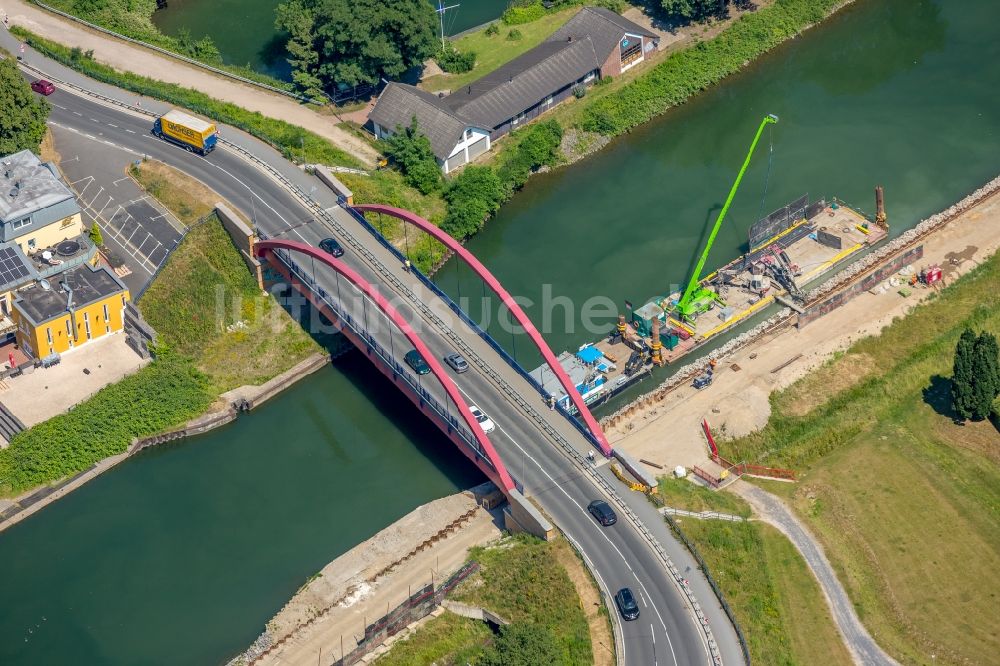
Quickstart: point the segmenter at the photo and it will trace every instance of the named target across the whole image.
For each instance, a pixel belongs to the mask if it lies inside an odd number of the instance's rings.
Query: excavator
[[[701,254],[685,290],[672,310],[684,321],[691,324],[698,315],[708,310],[716,303],[725,305],[720,296],[710,288],[701,284],[701,273],[707,260],[709,253],[751,160],[753,154],[766,126],[778,122],[778,117],[772,113],[763,118],[757,130],[747,155],[725,202],[715,222],[704,249]]]

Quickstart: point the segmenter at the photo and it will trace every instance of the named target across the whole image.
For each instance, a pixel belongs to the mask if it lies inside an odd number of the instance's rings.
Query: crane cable
[[[763,218],[762,217],[769,184],[769,179],[772,167],[773,159],[773,127],[769,127],[769,155],[768,164],[763,191],[760,203],[757,217],[755,223]]]

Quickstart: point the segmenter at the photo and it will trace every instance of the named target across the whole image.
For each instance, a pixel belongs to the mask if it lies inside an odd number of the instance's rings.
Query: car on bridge
[[[54,84],[47,80],[43,79],[38,79],[40,80],[33,81],[30,86],[32,90],[42,95],[47,96],[53,93],[55,90]]]
[[[476,419],[485,433],[491,433],[495,428],[495,424],[486,414],[475,405],[469,405],[469,410]]]
[[[460,374],[465,372],[470,368],[467,362],[459,353],[453,353],[444,357],[444,361],[457,373]]]
[[[627,621],[636,620],[640,614],[639,608],[631,589],[626,587],[619,590],[615,596],[615,601],[621,615]]]
[[[429,366],[417,350],[413,349],[406,353],[404,357],[405,362],[419,375],[427,375],[431,370]]]
[[[325,238],[319,242],[318,247],[325,252],[336,258],[344,255],[344,249],[335,238]]]
[[[594,500],[587,507],[589,511],[601,525],[606,526],[614,525],[617,521],[617,517],[615,513],[608,503],[603,500]]]

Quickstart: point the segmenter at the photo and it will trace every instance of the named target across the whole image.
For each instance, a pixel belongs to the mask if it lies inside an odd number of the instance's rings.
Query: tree
[[[993,408],[993,403],[1000,394],[1000,348],[994,335],[984,331],[978,337],[968,328],[963,331],[956,348],[952,384],[952,393],[953,407],[961,419],[983,420],[989,416]]]
[[[90,228],[88,232],[88,236],[93,243],[97,246],[100,247],[104,245],[102,233],[97,223],[95,221]]]
[[[954,410],[963,421],[972,416],[974,404],[973,391],[973,352],[977,336],[967,327],[961,335],[957,344],[954,358],[952,384],[952,400]]]
[[[470,165],[464,168],[460,175],[452,181],[444,195],[448,204],[448,212],[441,228],[456,239],[461,240],[479,231],[488,216],[497,211],[508,196],[508,191],[496,171],[490,167]]]
[[[540,664],[556,664],[562,661],[561,651],[551,630],[541,625],[521,622],[503,626],[500,630],[500,634],[491,647],[476,661],[476,666],[536,666]]]
[[[276,9],[276,27],[289,34],[289,62],[296,71],[305,74],[295,78],[297,83],[311,85],[318,81],[323,88],[330,89],[337,85],[353,86],[378,83],[381,78],[396,79],[409,69],[420,64],[435,53],[439,47],[435,34],[436,20],[434,10],[426,0],[287,0]]]
[[[18,69],[15,61],[11,57],[0,61],[0,155],[7,155],[26,149],[37,152],[46,131],[46,122],[50,109],[48,102],[34,94]]]
[[[714,15],[722,14],[725,10],[728,0],[660,0],[664,11],[673,18],[681,19],[687,21],[699,21]]]
[[[406,182],[419,190],[422,194],[428,194],[441,188],[442,176],[429,140],[420,130],[416,117],[414,115],[408,128],[397,126],[394,134],[385,141],[385,154],[394,161],[403,173]]]

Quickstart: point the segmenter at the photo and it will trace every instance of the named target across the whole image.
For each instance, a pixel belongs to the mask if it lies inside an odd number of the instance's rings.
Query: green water
[[[333,369],[322,370],[253,413],[220,430],[181,443],[156,448],[133,458],[0,535],[0,664],[216,664],[246,647],[307,578],[331,560],[423,503],[480,482],[480,474],[359,354],[349,354]]]
[[[155,12],[152,20],[164,34],[175,35],[183,28],[188,29],[194,38],[211,37],[227,63],[250,66],[256,70],[282,78],[288,78],[290,69],[286,61],[285,37],[274,29],[274,10],[282,0],[169,0],[167,8]],[[443,3],[445,7],[458,6],[445,12],[444,28],[447,35],[454,35],[497,18],[507,6],[508,0],[462,0]]]
[[[887,210],[894,235],[961,198],[1000,171],[1000,40],[996,39],[1000,5],[993,0],[940,1],[922,0],[863,0],[757,62],[747,70],[575,165],[536,177],[467,245],[500,279],[511,293],[531,299],[536,305],[526,309],[554,350],[573,349],[610,329],[611,317],[601,317],[598,330],[583,329],[579,312],[588,298],[599,294],[624,311],[624,300],[640,305],[686,281],[707,223],[714,222],[763,114],[776,113],[781,119],[774,127],[771,173],[763,209],[765,214],[808,192],[812,198],[836,196],[871,212],[875,184],[885,185]],[[720,266],[745,250],[748,228],[759,214],[768,164],[769,136],[767,131],[711,253],[707,268]],[[452,295],[474,296],[472,312],[478,315],[482,287],[452,261],[435,278]],[[575,317],[560,307],[542,309],[544,289],[573,303]],[[530,368],[540,362],[519,335],[514,345],[519,359]],[[511,350],[511,336],[493,329],[499,339]]]

